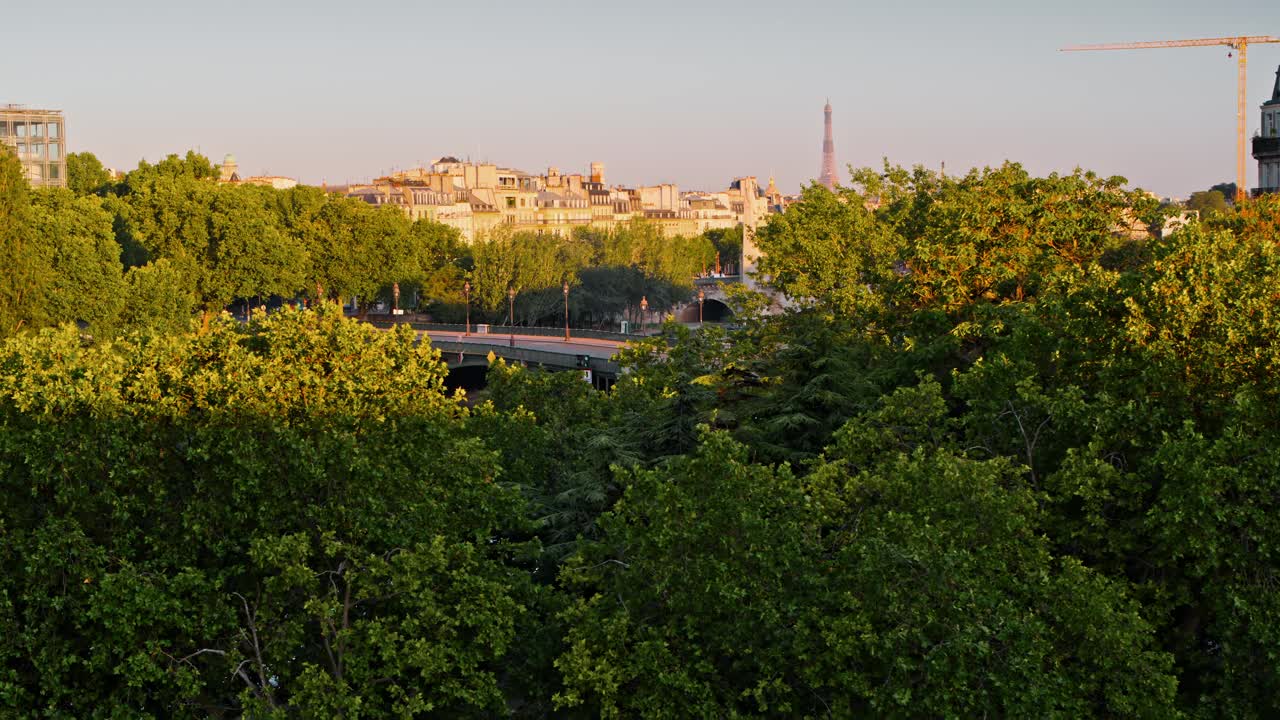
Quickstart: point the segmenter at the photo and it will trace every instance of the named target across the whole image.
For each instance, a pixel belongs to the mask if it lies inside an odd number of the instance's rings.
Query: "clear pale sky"
[[[1060,54],[1065,44],[1267,34],[1280,36],[1280,0],[935,2],[649,0],[645,2],[428,0],[364,2],[65,0],[49,6],[0,0],[0,101],[65,110],[69,151],[91,151],[119,170],[195,147],[217,162],[234,152],[244,173],[289,175],[310,183],[356,181],[453,153],[539,173],[552,164],[569,173],[603,160],[611,184],[678,183],[684,188],[716,189],[738,175],[775,176],[782,190],[792,192],[819,174],[823,101],[833,103],[838,165],[922,164],[954,171],[1013,159],[1040,173],[1083,166],[1165,195],[1180,196],[1234,178],[1235,64],[1226,47]],[[1255,45],[1250,47],[1248,133],[1258,129],[1257,105],[1269,98],[1280,56],[1280,45]]]

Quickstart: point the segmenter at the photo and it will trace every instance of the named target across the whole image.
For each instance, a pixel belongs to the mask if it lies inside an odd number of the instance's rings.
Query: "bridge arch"
[[[734,317],[734,313],[731,307],[726,303],[719,299],[707,298],[704,302],[702,312],[702,318],[704,322],[711,323],[726,322],[730,320]]]
[[[470,393],[485,388],[487,383],[488,362],[468,363],[450,365],[448,374],[444,380],[445,388],[449,391],[460,388]]]

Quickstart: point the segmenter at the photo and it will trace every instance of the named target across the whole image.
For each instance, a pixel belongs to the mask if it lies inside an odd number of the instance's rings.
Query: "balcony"
[[[1259,159],[1262,156],[1280,156],[1280,137],[1254,137],[1252,140],[1252,153],[1255,159]]]

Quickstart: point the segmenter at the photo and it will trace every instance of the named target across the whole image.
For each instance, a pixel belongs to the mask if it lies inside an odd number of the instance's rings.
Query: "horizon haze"
[[[1280,4],[1226,2],[1212,8],[1188,2],[1080,3],[1043,8],[1008,2],[902,3],[890,7],[800,0],[792,4],[710,1],[691,6],[660,0],[636,10],[570,0],[549,7],[510,2],[424,4],[393,0],[368,11],[353,4],[127,1],[110,6],[73,0],[60,5],[57,52],[50,52],[51,35],[10,24],[0,35],[13,57],[39,58],[39,62],[7,65],[0,102],[64,110],[69,152],[89,151],[117,170],[195,148],[217,163],[231,152],[245,174],[283,174],[311,184],[356,182],[452,154],[534,172],[582,172],[590,161],[605,162],[608,182],[634,185],[673,182],[684,188],[719,189],[736,176],[776,177],[779,188],[791,194],[820,174],[824,100],[832,102],[837,167],[847,182],[847,166],[945,165],[949,173],[1014,160],[1038,175],[1081,167],[1177,198],[1234,178],[1236,64],[1225,47],[1089,53],[1059,53],[1063,45],[1280,33]],[[1250,47],[1247,128],[1257,131],[1259,104],[1269,98],[1280,56],[1280,44]],[[1249,182],[1256,185],[1256,163],[1249,159]]]

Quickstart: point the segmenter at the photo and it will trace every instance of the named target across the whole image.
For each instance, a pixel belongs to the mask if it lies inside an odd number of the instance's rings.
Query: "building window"
[[[57,123],[48,123],[48,137],[51,139],[58,139],[60,136],[60,125]]]

